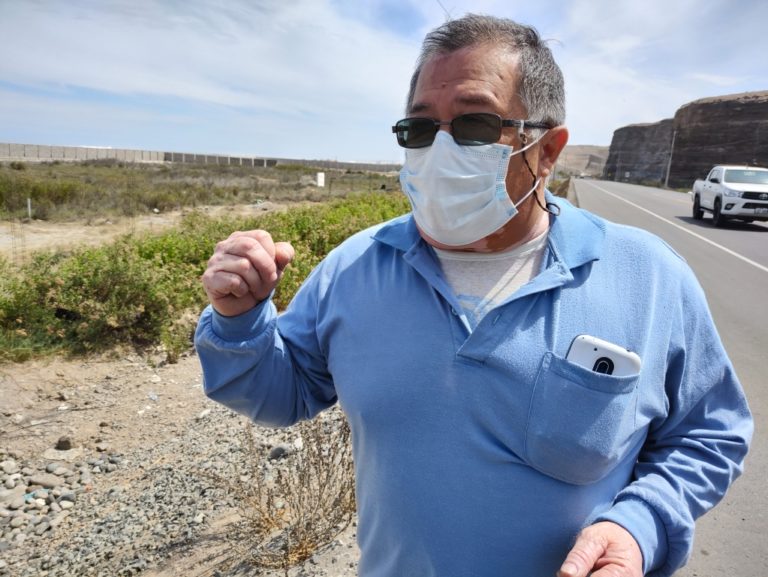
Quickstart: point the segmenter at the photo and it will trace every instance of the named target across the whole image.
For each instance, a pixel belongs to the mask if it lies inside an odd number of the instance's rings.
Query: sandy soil
[[[184,356],[175,364],[153,367],[151,358],[143,358],[131,353],[123,355],[114,352],[114,358],[95,358],[72,360],[57,357],[18,363],[0,365],[0,389],[2,396],[0,407],[0,444],[29,459],[37,458],[55,446],[60,437],[69,436],[73,446],[96,450],[96,445],[104,443],[114,450],[127,453],[140,446],[157,443],[159,439],[177,434],[178,427],[205,409],[208,403],[202,392],[200,368],[195,355]],[[158,406],[166,407],[166,411],[157,411]]]
[[[102,218],[87,222],[64,222],[60,223],[36,220],[23,222],[0,221],[0,254],[12,261],[22,261],[32,251],[69,248],[81,245],[95,245],[103,243],[125,234],[139,232],[159,232],[178,223],[189,210],[179,210],[165,213],[155,213],[128,218]],[[266,211],[283,209],[284,205],[268,202],[264,202],[257,205],[245,205],[206,207],[196,209],[212,216],[253,216]]]
[[[202,392],[200,367],[196,355],[191,352],[174,364],[153,366],[153,359],[132,354],[114,354],[109,358],[91,358],[86,360],[48,359],[0,366],[0,450],[12,450],[21,460],[54,459],[57,452],[54,448],[61,437],[69,437],[73,447],[87,455],[101,450],[129,456],[150,447],[169,445],[215,405]],[[231,546],[218,536],[238,515],[230,511],[222,511],[217,517],[211,518],[204,534],[197,538],[191,548],[171,553],[159,565],[147,567],[143,574],[152,577],[203,577],[217,574],[217,556]],[[351,526],[304,564],[290,569],[289,577],[350,577],[355,574],[358,552],[355,542],[355,527]],[[119,483],[127,490],[133,489],[132,477],[137,472],[130,469],[113,474],[126,478]],[[285,575],[282,571],[255,570],[246,574],[274,577]],[[64,524],[56,530],[61,540],[73,527]]]

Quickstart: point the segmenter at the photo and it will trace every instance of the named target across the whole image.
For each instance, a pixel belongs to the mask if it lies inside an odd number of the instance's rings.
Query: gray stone
[[[7,490],[0,490],[0,504],[7,504],[12,502],[18,498],[23,497],[26,493],[26,487],[23,483],[11,489]]]
[[[26,500],[23,495],[8,503],[8,508],[14,510],[18,510],[23,508],[26,504]]]
[[[34,532],[37,536],[41,536],[44,533],[49,530],[51,526],[50,525],[49,521],[41,521],[35,528]]]
[[[58,515],[57,515],[51,519],[50,524],[51,527],[54,528],[60,524],[66,519],[69,514],[70,513],[65,511]]]
[[[39,485],[44,488],[52,489],[63,484],[64,480],[60,477],[52,474],[46,473],[40,473],[32,475],[30,479],[30,485]]]
[[[286,444],[281,444],[272,448],[268,456],[269,460],[275,460],[284,458],[289,455],[291,451],[291,447]]]
[[[73,462],[82,457],[84,452],[83,448],[74,448],[67,451],[60,451],[52,448],[46,450],[43,454],[43,458],[51,460]]]

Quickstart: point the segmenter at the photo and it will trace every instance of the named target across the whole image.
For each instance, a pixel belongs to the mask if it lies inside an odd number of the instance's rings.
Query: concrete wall
[[[55,161],[76,161],[110,159],[131,162],[162,162],[164,153],[156,151],[132,150],[107,148],[37,145],[31,144],[0,143],[0,161],[50,162]]]
[[[382,172],[400,171],[400,164],[359,163],[318,160],[241,157],[173,152],[87,147],[55,146],[27,144],[0,143],[0,162],[18,161],[27,162],[77,161],[113,159],[122,162],[142,162],[153,163],[160,162],[208,164],[265,167],[292,164],[301,164],[328,169],[343,169]]]

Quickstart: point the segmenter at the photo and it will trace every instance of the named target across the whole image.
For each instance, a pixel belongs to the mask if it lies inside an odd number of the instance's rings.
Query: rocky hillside
[[[703,178],[714,164],[748,164],[768,166],[768,91],[761,91],[701,99],[685,105],[676,112],[674,119],[675,141],[669,183],[671,187],[689,187],[696,178]]]
[[[617,129],[614,133],[608,157],[603,172],[603,177],[609,180],[616,180],[636,182],[645,182],[657,184],[665,180],[673,131],[673,119],[666,119],[656,123],[630,125]]]
[[[768,90],[705,98],[686,104],[676,111],[673,119],[666,119],[656,123],[625,126],[615,131],[603,175],[605,179],[658,184],[665,184],[668,169],[670,188],[689,188],[695,179],[704,177],[712,165],[728,163],[768,166]]]
[[[577,176],[583,175],[596,177],[601,175],[608,155],[608,147],[604,146],[586,145],[566,145],[558,160],[557,169],[558,175]]]

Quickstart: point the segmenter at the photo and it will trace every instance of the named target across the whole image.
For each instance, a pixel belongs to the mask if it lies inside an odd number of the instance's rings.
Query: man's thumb
[[[575,544],[568,554],[563,564],[557,574],[557,577],[585,577],[594,568],[595,564],[605,551],[605,547],[595,540],[587,536],[582,533],[577,539]]]
[[[295,256],[295,251],[291,244],[287,242],[277,242],[275,245],[275,262],[278,269],[281,272],[288,266]]]

